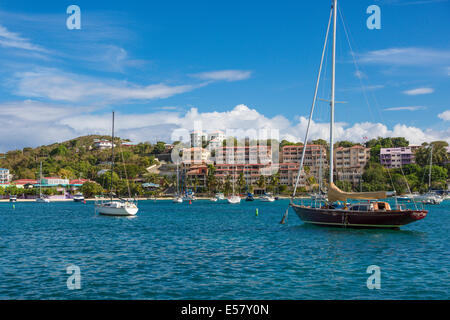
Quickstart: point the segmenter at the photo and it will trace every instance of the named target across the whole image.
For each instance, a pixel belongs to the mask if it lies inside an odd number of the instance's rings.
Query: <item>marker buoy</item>
[[[256,216],[258,216],[258,208],[256,208]]]
[[[189,200],[189,204],[192,204],[191,200]]]

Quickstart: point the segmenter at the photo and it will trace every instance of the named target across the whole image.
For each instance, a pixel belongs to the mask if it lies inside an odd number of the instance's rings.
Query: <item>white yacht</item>
[[[78,193],[74,195],[73,198],[74,202],[83,202],[85,199],[82,193]]]
[[[103,215],[118,216],[133,216],[137,214],[138,210],[137,205],[135,201],[129,199],[125,199],[113,200],[113,184],[112,186],[114,167],[114,111],[112,114],[112,153],[111,170],[110,168],[111,176],[110,195],[110,200],[106,201],[103,200],[99,201],[96,200],[95,207],[96,212]],[[128,196],[131,198],[131,195]]]
[[[38,203],[50,203],[50,199],[46,197],[42,194],[42,160],[40,163],[40,172],[39,189],[39,197],[34,200]]]
[[[177,162],[177,183],[176,181],[177,187],[177,191],[172,201],[174,203],[181,203],[183,202],[183,198],[184,197],[180,196],[179,189],[179,167]]]
[[[232,204],[236,204],[240,203],[241,200],[240,196],[235,194],[235,173],[233,170],[233,184],[232,182],[233,191],[232,196],[228,197],[227,199],[228,203]]]
[[[233,195],[228,198],[227,199],[228,203],[232,204],[236,204],[240,203],[241,199],[240,197],[236,195]]]

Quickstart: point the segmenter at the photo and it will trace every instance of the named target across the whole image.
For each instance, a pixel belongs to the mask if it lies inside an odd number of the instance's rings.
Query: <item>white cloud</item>
[[[406,47],[404,48],[390,48],[371,51],[359,55],[359,61],[363,63],[380,64],[404,66],[426,66],[442,64],[447,65],[450,63],[450,50],[441,50],[428,48]]]
[[[245,133],[258,132],[262,129],[274,129],[279,131],[279,139],[286,139],[292,141],[303,141],[308,120],[307,117],[302,116],[289,119],[281,115],[267,117],[256,110],[243,105],[238,105],[230,110],[221,112],[199,112],[197,108],[192,108],[184,113],[173,111],[164,111],[142,114],[126,114],[116,113],[116,135],[136,141],[163,141],[178,140],[180,136],[193,129],[200,122],[204,131],[220,130],[224,131],[231,130],[238,131],[240,136]],[[67,140],[79,136],[89,134],[110,134],[111,126],[111,116],[109,112],[99,113],[95,108],[79,107],[67,107],[63,105],[50,105],[34,101],[25,101],[6,104],[0,104],[0,134],[2,138],[0,145],[0,151],[4,151],[25,146],[34,146]],[[426,130],[398,123],[391,129],[380,123],[363,122],[350,125],[346,123],[335,123],[335,139],[362,142],[366,138],[404,136],[413,144],[419,144],[426,141],[443,140],[450,142],[450,129],[443,131]],[[329,124],[325,122],[312,122],[310,134],[310,139],[329,139]],[[446,117],[450,117],[450,112],[444,113]]]
[[[170,85],[163,83],[154,84],[145,86],[138,85],[123,81],[114,81],[81,76],[74,74],[62,72],[51,69],[41,69],[36,71],[16,73],[16,84],[15,94],[22,96],[33,98],[44,98],[56,101],[74,102],[89,101],[101,101],[140,100],[148,100],[166,98],[179,94],[193,90],[206,84],[186,85]]]
[[[204,80],[211,80],[215,81],[222,80],[231,82],[234,81],[244,80],[250,78],[251,74],[251,71],[237,70],[222,70],[218,71],[205,72],[201,73],[193,74],[190,76]]]
[[[404,94],[409,95],[416,95],[429,94],[434,92],[434,90],[433,88],[421,87],[423,88],[419,88],[403,91]]]
[[[450,121],[450,110],[447,110],[439,114],[438,115],[439,118],[445,121]]]
[[[47,52],[47,50],[37,45],[32,44],[28,39],[22,38],[19,34],[12,32],[8,30],[4,27],[0,25],[0,45],[4,47],[7,47],[21,49],[25,50],[43,52]]]
[[[423,110],[427,108],[423,106],[407,106],[405,107],[393,107],[383,109],[386,111],[412,111]]]

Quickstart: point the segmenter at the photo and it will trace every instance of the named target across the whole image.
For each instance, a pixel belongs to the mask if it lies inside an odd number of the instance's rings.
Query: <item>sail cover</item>
[[[345,192],[341,190],[333,183],[331,183],[329,188],[328,191],[328,201],[330,202],[341,201],[345,201],[350,198],[351,199],[363,199],[367,200],[372,199],[383,199],[387,197],[386,193],[385,191],[369,192]]]

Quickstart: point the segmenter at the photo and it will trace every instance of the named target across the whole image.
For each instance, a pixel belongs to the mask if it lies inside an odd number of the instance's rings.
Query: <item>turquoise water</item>
[[[117,218],[94,215],[93,203],[15,203],[15,210],[10,203],[0,203],[0,299],[450,299],[449,256],[450,202],[428,207],[431,211],[424,220],[406,226],[399,230],[347,230],[304,225],[291,210],[287,225],[278,224],[287,206],[287,200],[280,200],[273,203],[249,202],[233,205],[198,200],[192,204],[174,204],[170,201],[141,201],[138,216],[133,218]],[[68,276],[66,266],[76,264],[81,271],[81,290],[68,290],[66,283]],[[378,265],[381,271],[381,289],[369,290],[366,285],[368,265]]]

